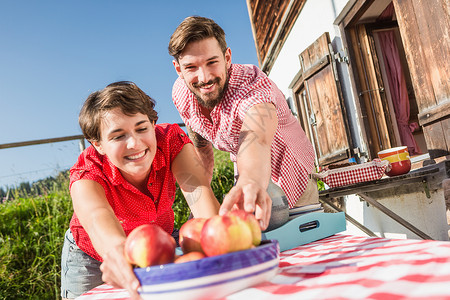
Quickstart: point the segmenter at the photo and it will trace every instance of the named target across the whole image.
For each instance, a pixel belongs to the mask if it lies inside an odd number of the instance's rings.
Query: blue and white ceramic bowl
[[[176,264],[173,263],[169,264],[134,269],[135,274],[141,283],[140,294],[143,299],[209,299],[220,298],[246,288],[267,280],[277,273],[279,261],[279,246],[276,240],[268,240],[262,242],[260,246],[247,250],[235,252],[217,256],[207,257],[199,260]]]

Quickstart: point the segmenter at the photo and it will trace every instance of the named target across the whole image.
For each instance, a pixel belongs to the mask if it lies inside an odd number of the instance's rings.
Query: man
[[[211,19],[194,16],[187,18],[180,24],[172,35],[169,44],[169,54],[174,57],[173,64],[179,77],[174,84],[172,93],[173,101],[186,125],[197,152],[211,180],[214,163],[212,145],[220,150],[229,152],[235,167],[237,182],[224,199],[220,214],[236,206],[255,213],[263,229],[267,227],[270,216],[272,202],[267,192],[270,180],[282,188],[287,197],[290,207],[318,203],[317,185],[308,178],[314,167],[314,151],[302,128],[290,111],[282,93],[268,77],[255,66],[231,64],[231,50],[227,47],[224,30]],[[315,196],[303,195],[308,188]]]

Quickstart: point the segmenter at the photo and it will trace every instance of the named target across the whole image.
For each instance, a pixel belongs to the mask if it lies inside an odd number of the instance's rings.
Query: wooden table
[[[270,280],[225,297],[230,300],[269,299],[403,299],[450,299],[450,242],[427,240],[400,240],[337,234],[330,237],[285,251],[281,253],[278,273]],[[95,299],[129,299],[127,291],[106,285],[102,285],[79,297],[80,300]]]
[[[442,226],[446,226],[445,207],[445,203],[443,193],[437,193],[438,190],[442,190],[442,182],[446,179],[450,178],[450,160],[447,159],[436,164],[429,165],[412,171],[406,174],[393,177],[384,177],[378,180],[357,183],[349,185],[332,188],[319,192],[319,197],[322,202],[337,211],[343,211],[334,205],[331,199],[351,195],[358,195],[361,199],[377,209],[387,216],[412,232],[422,239],[442,239],[432,237],[421,229],[417,224],[418,220],[416,219],[412,222],[408,222],[405,216],[406,212],[397,213],[380,203],[379,199],[385,199],[398,197],[405,194],[412,193],[424,199],[429,199],[430,202],[440,203],[441,209],[428,220],[421,220],[422,223],[430,221],[443,223]],[[370,236],[376,236],[371,230],[361,224],[350,215],[346,215],[346,219],[351,222],[357,227]]]
[[[429,197],[429,190],[438,189],[445,178],[450,178],[450,160],[446,160],[437,164],[433,164],[411,171],[407,174],[390,177],[385,176],[381,179],[367,182],[362,182],[349,185],[332,188],[322,191],[318,194],[322,198],[326,198],[343,196],[351,194],[356,194],[360,193],[378,191],[393,188],[398,188],[399,186],[411,184],[418,184],[422,186],[427,197]]]

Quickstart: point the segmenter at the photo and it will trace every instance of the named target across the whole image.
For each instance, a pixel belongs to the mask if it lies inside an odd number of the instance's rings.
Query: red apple
[[[243,210],[234,210],[227,213],[227,214],[236,216],[237,217],[243,220],[247,225],[252,233],[252,242],[254,246],[256,246],[260,245],[261,241],[261,229],[259,223],[254,215]]]
[[[201,243],[203,251],[208,256],[220,255],[226,253],[248,249],[252,247],[252,233],[248,225],[239,218],[233,215],[224,215],[222,216],[216,215],[206,221],[203,227],[201,235]]]
[[[179,240],[180,246],[184,254],[192,252],[203,252],[200,241],[202,228],[207,219],[203,218],[193,218],[184,223],[181,227],[179,233]]]
[[[128,262],[142,268],[154,265],[164,264],[174,262],[176,243],[174,238],[159,226],[154,224],[145,224],[135,228],[128,236],[125,242],[124,250],[124,254]]]
[[[185,262],[198,260],[203,258],[206,257],[204,253],[203,252],[199,252],[195,251],[194,252],[190,252],[188,253],[178,257],[174,262],[175,263],[181,263]]]

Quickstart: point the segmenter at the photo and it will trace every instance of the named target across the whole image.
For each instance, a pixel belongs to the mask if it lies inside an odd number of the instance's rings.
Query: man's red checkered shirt
[[[145,195],[123,178],[118,168],[111,163],[107,156],[101,155],[90,145],[79,157],[77,163],[70,169],[70,187],[76,180],[87,179],[100,183],[104,189],[108,201],[127,235],[135,228],[143,224],[155,223],[162,227],[165,231],[171,234],[174,226],[174,213],[172,209],[176,191],[175,179],[171,170],[171,164],[184,145],[192,142],[178,125],[160,124],[155,126],[155,130],[157,142],[157,152],[153,161],[148,181],[148,189],[152,197]],[[100,255],[96,252],[88,235],[74,212],[70,224],[70,229],[79,248],[96,260],[102,261]]]
[[[174,103],[177,108],[184,123],[207,140],[211,142],[215,148],[230,153],[231,160],[235,163],[238,150],[239,134],[247,111],[253,106],[260,103],[274,103],[277,109],[278,125],[271,149],[271,179],[282,188],[286,194],[290,208],[294,205],[306,188],[309,173],[313,170],[315,154],[312,146],[299,123],[292,114],[282,93],[270,79],[260,70],[256,66],[232,64],[229,73],[229,82],[227,90],[221,103],[214,108],[211,113],[212,123],[201,113],[195,96],[187,87],[181,77],[176,80],[173,87],[172,96]]]

